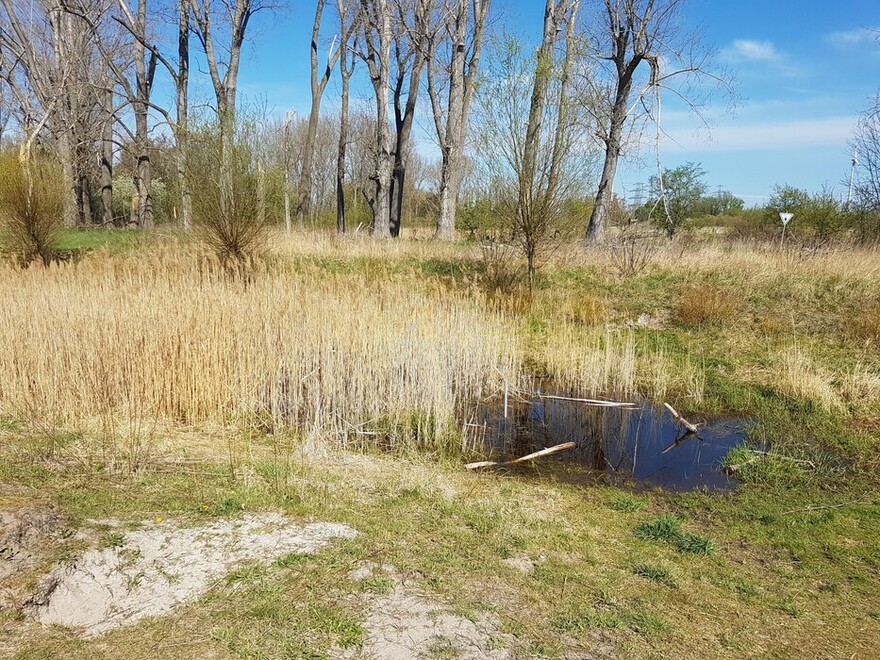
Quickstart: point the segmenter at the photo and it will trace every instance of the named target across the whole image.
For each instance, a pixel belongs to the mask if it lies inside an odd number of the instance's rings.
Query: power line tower
[[[633,192],[632,201],[632,208],[636,209],[642,206],[644,199],[645,192],[644,183],[640,182],[635,185]]]

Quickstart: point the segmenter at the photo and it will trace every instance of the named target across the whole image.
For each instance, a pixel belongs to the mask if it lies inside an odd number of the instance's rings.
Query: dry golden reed
[[[379,433],[394,443],[395,430],[417,418],[438,437],[451,427],[458,407],[485,395],[502,377],[513,378],[518,368],[517,346],[502,317],[488,315],[468,298],[434,299],[388,284],[379,287],[358,276],[313,278],[264,270],[243,281],[230,278],[219,264],[189,255],[157,254],[121,258],[105,257],[86,260],[78,266],[21,271],[4,266],[0,279],[0,404],[12,413],[40,415],[66,425],[122,412],[191,425],[207,422],[226,423],[246,417],[346,440],[364,433]]]

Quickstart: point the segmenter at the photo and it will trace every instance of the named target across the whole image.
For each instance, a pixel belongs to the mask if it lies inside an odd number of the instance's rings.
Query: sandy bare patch
[[[357,532],[346,525],[327,523],[296,525],[279,513],[265,513],[220,520],[198,527],[183,527],[173,522],[150,522],[133,531],[125,531],[119,547],[89,550],[73,564],[59,567],[48,576],[27,610],[38,622],[82,628],[85,636],[96,636],[118,627],[132,624],[145,617],[165,614],[178,604],[191,600],[204,592],[239,564],[250,561],[270,561],[289,553],[312,553],[324,547],[334,538],[353,538]]]
[[[459,660],[506,660],[512,656],[506,647],[513,642],[511,637],[500,632],[497,622],[489,614],[481,614],[471,619],[453,613],[448,606],[437,603],[422,595],[394,574],[392,567],[368,563],[348,575],[353,579],[365,580],[375,574],[391,577],[395,585],[386,593],[372,596],[368,602],[369,611],[362,625],[367,634],[363,648],[356,651],[340,651],[334,656],[342,660],[354,659],[375,660],[411,660],[417,658],[450,657]]]
[[[47,554],[63,540],[70,532],[67,519],[59,512],[51,508],[31,505],[9,510],[0,510],[0,610],[9,608],[16,609],[27,596],[27,584],[30,579],[39,575],[46,561]]]

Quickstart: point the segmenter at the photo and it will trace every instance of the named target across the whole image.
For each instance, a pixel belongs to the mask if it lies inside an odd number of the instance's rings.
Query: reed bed
[[[390,284],[379,287],[358,276],[311,278],[263,269],[244,279],[232,276],[210,259],[162,252],[125,258],[95,257],[75,266],[22,270],[4,267],[0,280],[0,405],[11,414],[45,419],[70,427],[118,415],[186,424],[251,422],[318,434],[343,446],[363,439],[390,444],[446,441],[452,437],[457,412],[518,372],[519,354],[514,334],[505,318],[483,312],[476,302],[465,297],[430,298]]]

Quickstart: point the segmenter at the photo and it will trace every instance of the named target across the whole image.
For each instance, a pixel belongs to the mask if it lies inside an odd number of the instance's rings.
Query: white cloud
[[[772,122],[740,122],[732,120],[713,126],[708,137],[704,132],[694,132],[693,127],[666,127],[670,142],[664,147],[673,152],[700,151],[737,151],[827,147],[839,145],[843,147],[851,136],[857,119],[854,115],[822,118]]]
[[[736,59],[751,61],[776,61],[780,59],[780,55],[775,49],[774,45],[769,41],[761,41],[746,39],[739,39],[734,41],[729,51]]]
[[[825,40],[832,45],[843,47],[848,47],[872,44],[876,44],[880,38],[880,27],[875,27],[871,28],[865,27],[859,27],[846,31],[840,31],[831,33],[825,36]]]

